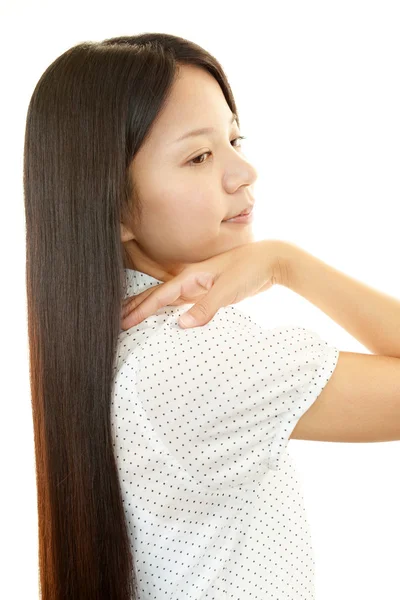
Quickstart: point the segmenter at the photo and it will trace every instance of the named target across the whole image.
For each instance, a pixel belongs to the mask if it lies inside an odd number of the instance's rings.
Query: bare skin
[[[141,223],[121,223],[121,237],[127,258],[125,267],[143,272],[166,283],[188,266],[239,246],[254,241],[252,224],[234,224],[221,222],[239,213],[249,205],[254,204],[253,185],[257,177],[257,171],[246,159],[238,138],[242,133],[236,123],[231,124],[232,113],[216,80],[205,70],[186,64],[181,69],[170,96],[162,112],[154,123],[149,135],[132,162],[131,167],[143,208]],[[202,127],[214,127],[215,131],[177,142],[177,138],[190,131]]]

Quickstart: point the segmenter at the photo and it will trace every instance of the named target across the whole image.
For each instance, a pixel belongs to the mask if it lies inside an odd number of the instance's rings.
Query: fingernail
[[[193,316],[189,314],[186,313],[181,316],[178,321],[180,325],[184,327],[188,327],[193,326],[196,322]]]

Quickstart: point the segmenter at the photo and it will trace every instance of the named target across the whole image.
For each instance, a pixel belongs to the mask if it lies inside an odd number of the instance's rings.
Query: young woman
[[[27,285],[31,383],[37,477],[41,600],[221,599],[314,599],[314,561],[311,540],[296,471],[286,451],[290,438],[335,441],[379,441],[400,439],[400,303],[349,278],[292,244],[276,240],[254,242],[250,219],[235,216],[253,209],[256,172],[241,150],[239,117],[232,91],[219,62],[204,49],[185,39],[159,32],[78,44],[61,55],[44,72],[33,92],[27,115],[24,163],[24,183],[27,236]],[[264,329],[232,305],[244,298],[268,289],[275,284],[287,285],[330,315],[376,355],[341,352],[301,326]],[[189,305],[199,327],[183,328],[177,322]]]

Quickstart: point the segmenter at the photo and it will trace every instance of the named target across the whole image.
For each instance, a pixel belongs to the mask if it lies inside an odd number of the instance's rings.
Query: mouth
[[[238,215],[229,219],[222,221],[225,223],[243,223],[243,224],[252,222],[253,219],[252,208],[251,209],[247,209]]]
[[[239,216],[245,216],[251,213],[252,212],[252,208],[248,209],[240,213],[233,218],[235,218]]]
[[[252,205],[251,207],[246,209],[240,213],[228,219],[223,220],[222,222],[248,222],[250,219],[250,215],[252,215],[253,207]]]

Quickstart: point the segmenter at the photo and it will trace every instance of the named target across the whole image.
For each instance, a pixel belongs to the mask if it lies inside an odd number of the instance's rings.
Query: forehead
[[[230,120],[232,112],[217,81],[206,70],[190,65],[183,65],[180,69],[165,105],[155,121],[149,138],[157,144],[162,137],[164,143],[169,144],[190,130],[205,127],[224,127]]]

